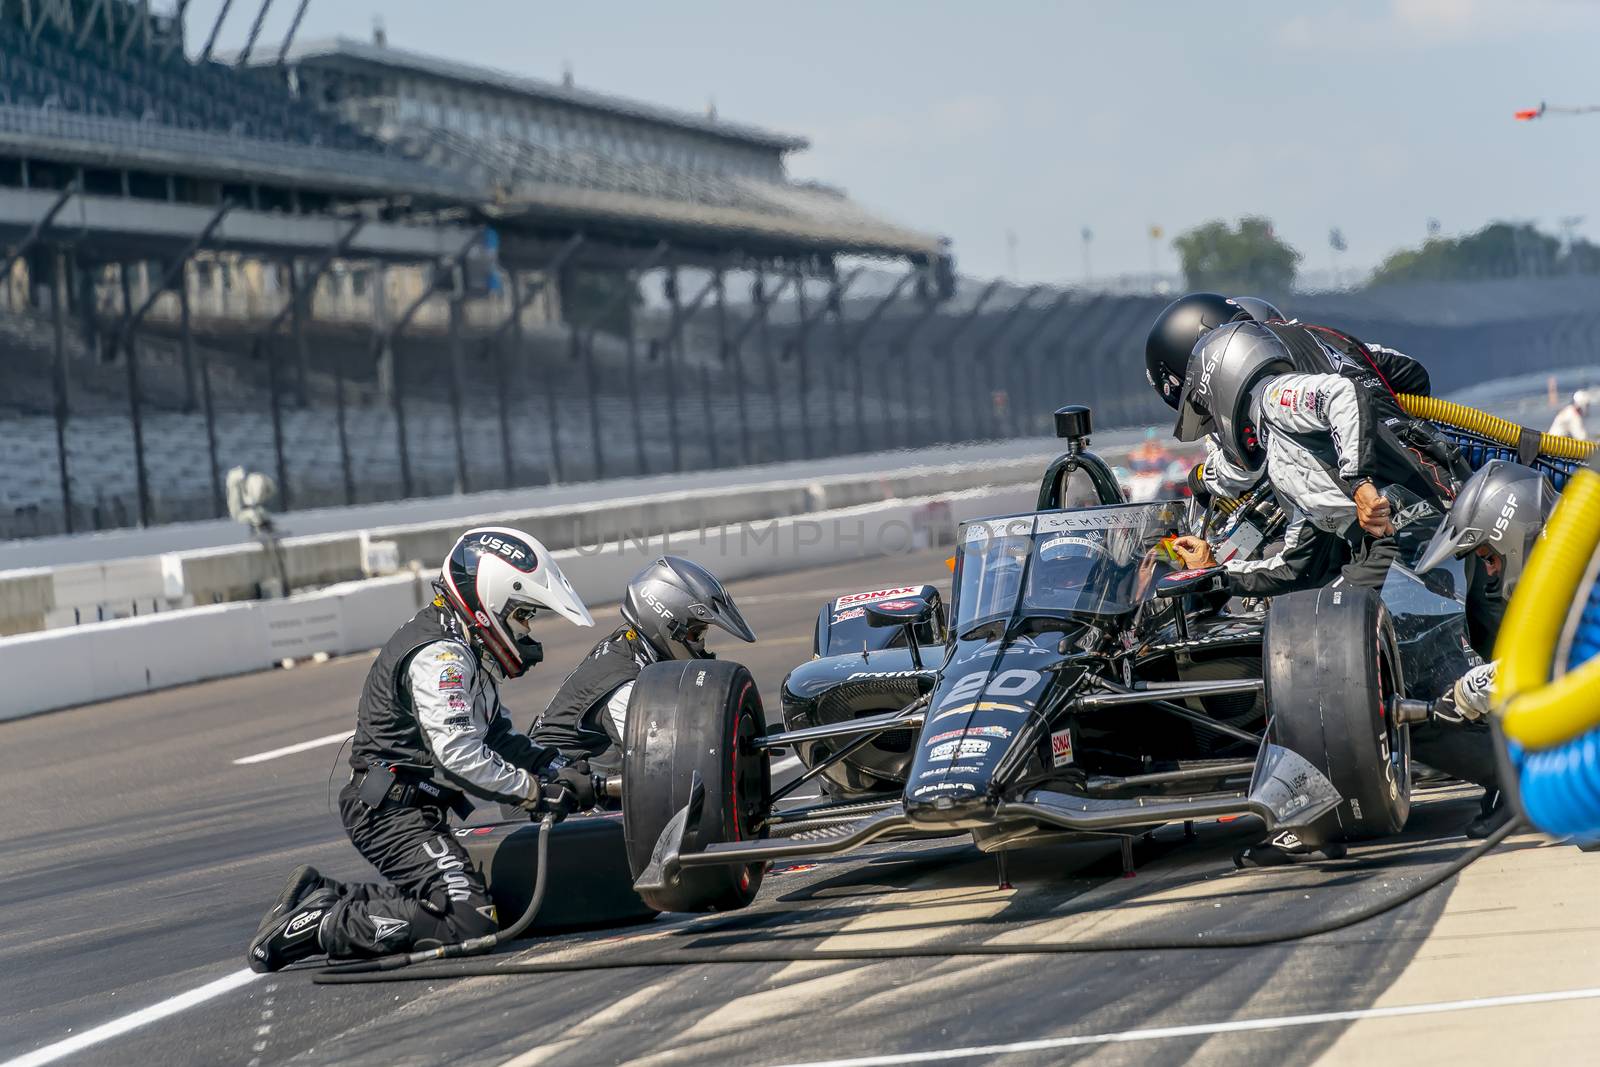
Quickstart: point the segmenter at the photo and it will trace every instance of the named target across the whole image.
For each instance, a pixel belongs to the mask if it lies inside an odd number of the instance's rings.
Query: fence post
[[[835,277],[830,284],[826,295],[814,314],[807,311],[804,294],[804,280],[797,270],[797,309],[799,317],[795,335],[791,340],[792,350],[797,354],[800,385],[800,404],[803,440],[806,459],[812,456],[808,395],[809,390],[808,349],[807,339],[812,328],[821,317],[840,304],[844,293],[862,273],[863,268],[856,268],[843,278]],[[837,441],[836,393],[832,390],[830,381],[825,377],[824,382],[828,390],[828,422],[831,441]]]
[[[1005,334],[1019,315],[1042,289],[1043,285],[1033,285],[1005,312],[999,324],[979,346],[972,361],[972,370],[980,380],[983,376],[979,364],[989,363],[989,355],[998,339]],[[987,428],[992,435],[998,424],[993,407],[993,396],[996,379],[995,368],[999,365],[997,360],[989,366],[988,383],[975,381],[973,390],[976,404],[974,426],[975,432],[983,432],[982,424],[987,424]],[[989,404],[985,410],[980,386],[985,386],[989,394]],[[1009,412],[1012,402],[1008,392],[1007,407]]]
[[[201,349],[195,356],[206,428],[209,472],[213,503],[213,515],[219,519],[227,514],[226,503],[218,450],[215,414],[209,371],[209,353]],[[186,273],[178,289],[181,335],[186,346],[192,349],[191,311]]]
[[[145,457],[136,334],[132,325],[133,311],[126,262],[118,262],[118,273],[124,320],[131,325],[119,332],[118,340],[125,360],[135,463],[138,521],[141,527],[149,525],[151,501]]]
[[[1035,372],[1036,363],[1029,358],[1028,348],[1043,332],[1059,313],[1069,305],[1073,295],[1070,290],[1065,290],[1046,308],[1030,330],[1026,331],[1011,346],[1013,366],[1020,367],[1021,388],[1018,393],[1031,405],[1040,399],[1039,377]],[[1033,421],[1031,417],[1025,421],[1020,417],[1018,404],[1011,406],[1013,436],[1026,436]]]
[[[750,447],[748,417],[742,361],[736,353],[730,353],[729,346],[725,279],[723,270],[719,267],[715,274],[717,320],[718,362],[725,367],[732,363],[740,441],[739,464],[749,464]]]
[[[563,270],[567,261],[587,239],[581,234],[573,234],[542,268],[542,277],[523,293],[521,281],[515,270],[507,270],[511,288],[512,306],[510,314],[495,329],[490,341],[497,346],[508,329],[512,335],[514,348],[520,360],[525,354],[522,315],[533,299],[549,285],[550,278]],[[549,482],[560,481],[559,434],[557,420],[558,409],[554,391],[547,384],[545,390],[547,425],[551,448],[551,466],[547,474]],[[514,473],[506,405],[506,397],[502,394],[501,413],[507,469]]]
[[[462,413],[463,338],[462,329],[464,287],[461,268],[457,266],[451,272],[451,287],[448,304],[448,342],[450,365],[450,394],[453,433],[456,455],[456,493],[470,492],[470,480],[466,459]]]
[[[850,351],[850,359],[856,366],[856,451],[867,451],[866,367],[867,357],[862,353],[861,345],[886,311],[921,271],[913,267],[899,277],[887,293],[874,304],[846,345]],[[885,383],[882,390],[883,404],[883,433],[888,439],[888,411],[890,407],[890,393]],[[840,334],[846,328],[840,317]]]
[[[66,428],[69,415],[64,318],[65,276],[64,253],[57,248],[52,256],[51,292],[54,363],[51,370],[54,394],[54,419],[65,533],[74,533],[73,506],[66,436]],[[9,279],[9,269],[4,277]]]
[[[676,474],[683,470],[677,405],[678,399],[676,361],[674,357],[674,346],[677,332],[676,325],[681,319],[682,309],[676,264],[667,269],[664,285],[666,295],[671,311],[671,322],[675,325],[667,336],[658,341],[658,351],[663,362],[665,374],[669,439],[672,460],[671,469]]]
[[[758,270],[755,285],[758,298],[758,313],[746,326],[745,333],[753,323],[759,330],[760,348],[768,382],[768,393],[772,406],[771,424],[775,434],[775,442],[778,458],[786,461],[789,457],[788,441],[784,433],[782,416],[783,406],[779,401],[779,378],[777,365],[772,353],[769,318],[770,306],[794,279],[786,276],[770,294],[764,289],[764,275]],[[743,337],[742,333],[735,343],[739,344]]]
[[[956,341],[971,327],[1002,282],[998,279],[990,282],[980,294],[972,306],[952,330],[948,332],[934,350],[949,369],[954,367],[954,346]],[[945,393],[945,422],[949,433],[960,434],[955,425],[955,390],[947,375]],[[952,441],[962,440],[958,435],[946,438]],[[936,383],[936,377],[930,377],[930,387]]]

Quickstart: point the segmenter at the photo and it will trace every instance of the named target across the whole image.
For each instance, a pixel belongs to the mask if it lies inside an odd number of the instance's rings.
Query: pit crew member
[[[600,641],[566,679],[528,734],[540,745],[559,750],[566,758],[586,760],[597,772],[612,773],[620,769],[620,753],[625,733],[626,711],[635,679],[646,665],[666,660],[715,658],[705,647],[706,630],[713,624],[745,642],[754,642],[755,635],[721,582],[706,569],[687,559],[667,555],[650,564],[630,581],[621,606],[622,624]]]
[[[499,696],[502,681],[518,677],[542,660],[542,648],[529,627],[537,612],[547,609],[582,627],[594,625],[587,609],[549,553],[534,537],[515,529],[486,527],[469,530],[456,542],[434,583],[436,598],[394,634],[377,654],[360,696],[350,762],[354,774],[338,796],[341,819],[354,846],[388,881],[375,883],[342,884],[305,865],[296,869],[263,919],[247,953],[251,969],[266,973],[321,952],[335,958],[369,957],[438,946],[495,933],[498,920],[483,879],[450,831],[448,814],[470,811],[469,797],[521,806],[531,812],[565,812],[595,804],[592,776],[583,763],[572,763],[515,731]]]

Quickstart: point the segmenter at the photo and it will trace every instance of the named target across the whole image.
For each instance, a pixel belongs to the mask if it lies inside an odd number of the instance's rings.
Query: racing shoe
[[[250,944],[247,964],[257,973],[275,972],[295,962],[324,952],[320,939],[320,928],[330,909],[340,899],[335,891],[324,888],[315,891],[305,898],[287,914],[258,934]]]
[[[1307,842],[1291,831],[1281,831],[1264,843],[1247,847],[1237,852],[1234,857],[1235,868],[1244,869],[1287,865],[1320,852],[1324,859],[1341,859],[1347,854],[1347,848],[1342,844],[1330,842],[1319,845]]]
[[[258,938],[279,919],[317,889],[334,889],[336,884],[309,865],[302,864],[292,871],[271,908],[266,913],[258,926],[256,934]]]
[[[1466,825],[1465,834],[1470,839],[1483,839],[1488,837],[1512,818],[1513,812],[1502,791],[1498,789],[1490,789],[1485,792],[1480,804],[1480,814]]]

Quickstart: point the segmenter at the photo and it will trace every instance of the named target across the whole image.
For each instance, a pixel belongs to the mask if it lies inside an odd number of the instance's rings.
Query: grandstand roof
[[[518,94],[660,124],[733,141],[783,151],[803,150],[810,145],[806,138],[663,107],[618,96],[441,58],[385,45],[379,45],[342,37],[294,42],[285,60],[291,64],[317,60],[340,59],[408,71],[413,73]],[[276,56],[258,55],[251,58],[248,66],[276,65]]]

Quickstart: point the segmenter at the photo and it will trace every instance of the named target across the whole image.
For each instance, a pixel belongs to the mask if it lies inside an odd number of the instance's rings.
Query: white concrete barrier
[[[268,668],[284,660],[320,653],[341,654],[375,648],[431,597],[431,572],[420,569],[405,574],[343,583],[281,600],[229,603],[0,638],[0,674],[8,683],[0,693],[0,720]],[[615,603],[628,579],[654,557],[669,552],[699,561],[727,580],[803,570],[856,559],[895,554],[948,541],[963,519],[1031,510],[1038,488],[1032,482],[872,503],[815,513],[741,522],[558,551],[556,558],[587,603]],[[818,590],[819,607],[829,591]]]
[[[1037,479],[1045,464],[1040,456],[1030,456],[983,463],[959,463],[653,494],[532,509],[458,516],[448,519],[282,539],[281,549],[291,588],[315,588],[369,576],[374,555],[365,547],[374,542],[394,544],[394,557],[402,566],[412,561],[435,567],[463,529],[478,525],[506,525],[527,530],[553,550],[607,545],[634,538],[826,511],[856,505]],[[277,567],[261,545],[241,544],[54,568],[0,572],[0,633],[18,633],[220,602],[257,599],[263,585],[277,582]]]

